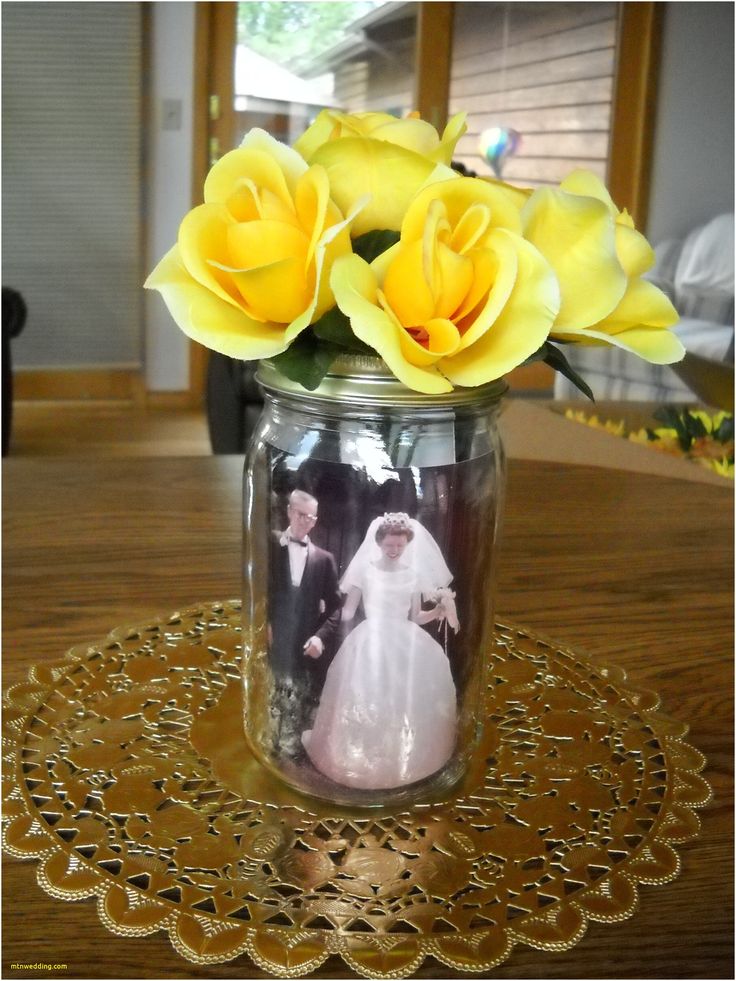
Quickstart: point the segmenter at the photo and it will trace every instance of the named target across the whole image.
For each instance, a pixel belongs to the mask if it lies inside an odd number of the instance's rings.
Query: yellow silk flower
[[[204,203],[187,214],[181,224],[176,245],[165,255],[148,278],[144,286],[160,291],[176,323],[188,336],[210,348],[234,358],[250,360],[271,357],[285,350],[298,334],[335,303],[329,287],[329,272],[336,257],[351,251],[347,220],[331,200],[327,176],[322,166],[309,167],[298,153],[273,139],[267,132],[255,128],[246,135],[240,147],[223,156],[210,171],[204,186]]]
[[[520,236],[521,223],[515,195],[505,192],[503,185],[459,177],[430,185],[418,193],[409,206],[401,228],[400,241],[369,264],[357,255],[340,257],[333,266],[331,283],[338,306],[350,320],[353,333],[380,354],[395,376],[413,390],[430,394],[452,391],[454,385],[475,386],[498,378],[524,361],[544,344],[559,307],[558,287],[552,270],[540,253]]]
[[[465,130],[465,113],[456,114],[448,123],[441,138],[432,125],[414,116],[401,119],[382,113],[347,114],[331,110],[323,110],[315,121],[294,145],[309,163],[323,165],[328,173],[332,198],[344,213],[351,212],[358,202],[367,197],[368,201],[352,224],[353,237],[375,229],[399,231],[409,203],[418,190],[429,181],[453,177],[453,173],[449,166],[457,141]]]
[[[619,347],[655,364],[669,364],[681,359],[685,352],[680,340],[669,330],[678,320],[677,312],[665,294],[641,276],[654,264],[654,252],[644,237],[636,231],[628,213],[617,209],[601,181],[589,171],[575,171],[557,188],[540,188],[531,193],[522,210],[523,234],[546,258],[554,270],[560,284],[561,306],[550,335],[552,339],[580,343],[607,344]]]

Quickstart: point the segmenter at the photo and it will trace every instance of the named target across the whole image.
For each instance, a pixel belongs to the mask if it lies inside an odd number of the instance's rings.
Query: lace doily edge
[[[255,927],[241,924],[208,934],[209,919],[177,910],[171,902],[145,899],[149,918],[152,905],[159,905],[161,915],[144,924],[136,924],[136,891],[102,879],[89,870],[69,872],[68,855],[57,848],[50,829],[46,829],[35,819],[15,778],[18,753],[17,737],[41,700],[72,660],[76,661],[140,628],[117,628],[100,643],[76,646],[59,659],[30,667],[27,681],[11,686],[3,696],[5,736],[2,848],[15,859],[38,861],[37,882],[50,897],[70,902],[96,898],[99,921],[113,935],[141,937],[165,930],[174,949],[187,961],[203,966],[229,962],[245,954],[262,970],[287,978],[302,977],[318,969],[329,957],[337,954],[354,973],[367,978],[402,978],[415,972],[428,956],[453,969],[480,975],[507,961],[518,943],[543,951],[569,950],[583,938],[590,922],[615,923],[631,918],[638,906],[640,885],[665,885],[679,876],[683,862],[674,847],[696,838],[701,828],[697,812],[711,802],[714,792],[701,774],[708,760],[682,739],[689,727],[658,714],[660,701],[655,692],[632,689],[643,717],[670,730],[663,735],[674,764],[674,792],[654,837],[648,841],[644,853],[621,870],[608,874],[583,896],[549,912],[525,919],[523,925],[448,935],[379,937],[337,931]],[[620,682],[627,680],[623,669],[604,667],[598,660],[565,647],[527,629],[498,622],[497,630],[512,630],[575,657],[583,657]],[[218,614],[240,608],[236,600],[221,604],[206,604],[158,619],[156,625],[173,624],[180,618],[202,609]],[[11,829],[15,845],[7,840]]]

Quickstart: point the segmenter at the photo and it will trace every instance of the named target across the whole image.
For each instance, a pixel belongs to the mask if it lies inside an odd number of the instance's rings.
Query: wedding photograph
[[[310,459],[307,463],[276,449],[271,453],[271,512],[268,589],[268,638],[271,681],[270,721],[272,742],[278,755],[341,786],[363,791],[402,787],[422,781],[447,764],[455,752],[466,695],[480,682],[466,653],[477,648],[484,620],[473,613],[473,595],[488,595],[491,586],[481,580],[491,566],[480,530],[495,520],[495,499],[475,460],[439,467],[387,469],[381,473],[345,464]]]
[[[0,978],[397,978],[694,979],[734,977],[734,95],[734,9],[726,0],[503,0],[2,0],[2,234],[3,873]]]

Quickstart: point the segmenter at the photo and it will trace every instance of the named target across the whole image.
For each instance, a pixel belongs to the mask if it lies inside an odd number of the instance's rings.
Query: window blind
[[[29,368],[136,368],[142,363],[141,235],[142,69],[141,7],[139,3],[27,2],[2,5],[2,90],[3,136],[2,177],[3,283],[21,291],[29,308],[24,332],[13,343],[14,366]]]

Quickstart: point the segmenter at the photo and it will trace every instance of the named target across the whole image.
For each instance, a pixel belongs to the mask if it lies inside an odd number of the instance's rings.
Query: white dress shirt
[[[308,535],[302,541],[307,544],[302,544],[291,536],[289,528],[281,535],[280,544],[288,549],[291,580],[293,586],[297,588],[301,585],[311,543]],[[311,643],[315,643],[321,654],[325,647],[320,638],[314,636],[307,641],[307,646]]]
[[[281,537],[280,544],[288,548],[291,579],[292,584],[295,588],[300,586],[307,560],[310,542],[308,536],[303,539],[304,544],[300,543],[292,537],[288,529]]]

